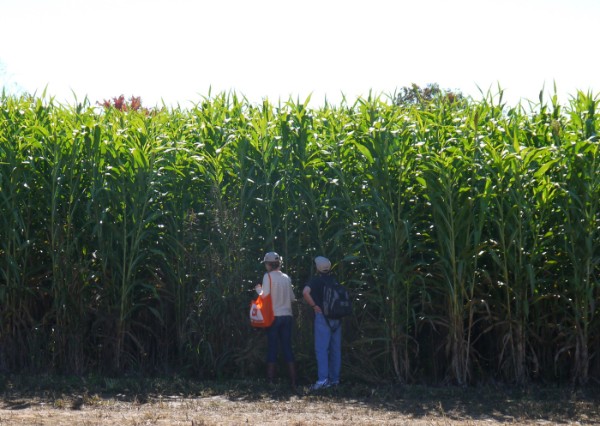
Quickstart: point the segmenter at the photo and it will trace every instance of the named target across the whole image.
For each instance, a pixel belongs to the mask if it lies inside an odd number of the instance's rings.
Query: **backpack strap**
[[[270,276],[270,271],[268,272],[267,273],[269,279],[270,289],[270,293],[272,299],[273,297],[273,287],[272,280]]]

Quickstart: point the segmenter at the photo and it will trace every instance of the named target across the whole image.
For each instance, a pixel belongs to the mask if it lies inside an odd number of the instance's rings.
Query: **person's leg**
[[[280,317],[282,323],[280,329],[280,338],[284,359],[287,364],[291,387],[294,392],[296,389],[296,373],[295,362],[292,346],[292,340],[293,318],[292,316],[286,316],[284,317]]]
[[[279,332],[279,338],[281,342],[282,350],[284,359],[286,363],[294,362],[294,356],[292,346],[292,338],[293,318],[290,316],[278,317],[281,322]]]
[[[330,341],[329,344],[329,369],[328,373],[329,382],[334,385],[339,383],[340,379],[341,365],[341,353],[342,333],[341,320],[335,320],[330,322],[332,328]]]
[[[272,325],[266,329],[268,345],[267,350],[267,363],[274,363],[277,361],[277,357],[279,346],[279,331],[281,323],[280,321],[280,317],[276,317]]]
[[[276,363],[279,344],[279,317],[276,317],[272,325],[266,329],[268,345],[267,350],[267,357],[266,361],[267,365],[267,380],[271,383],[274,381],[276,373]]]
[[[314,327],[315,337],[315,349],[318,373],[318,383],[325,383],[329,375],[329,364],[328,360],[329,356],[329,351],[330,329],[323,314],[316,314]]]

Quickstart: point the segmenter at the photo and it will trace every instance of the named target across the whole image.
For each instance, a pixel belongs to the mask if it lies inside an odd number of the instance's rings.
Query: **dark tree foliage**
[[[440,96],[446,98],[447,101],[452,102],[463,99],[465,97],[459,92],[454,92],[450,90],[442,90],[437,83],[431,83],[423,88],[414,83],[409,87],[405,86],[399,89],[399,92],[394,95],[394,105],[412,105],[428,103]]]

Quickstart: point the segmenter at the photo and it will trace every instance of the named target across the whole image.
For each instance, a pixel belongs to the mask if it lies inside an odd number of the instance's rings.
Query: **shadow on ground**
[[[416,419],[423,419],[431,416],[446,418],[450,420],[491,420],[502,423],[524,421],[545,421],[559,424],[566,423],[596,424],[600,422],[600,388],[596,386],[584,388],[483,386],[477,387],[457,387],[405,386],[388,384],[375,386],[363,383],[344,383],[335,388],[311,392],[307,383],[302,383],[293,393],[286,380],[282,379],[272,386],[261,380],[200,381],[180,377],[158,378],[131,378],[30,376],[0,376],[1,410],[21,410],[39,404],[76,410],[89,401],[111,400],[125,403],[148,404],[166,397],[176,397],[193,399],[219,397],[234,401],[257,402],[266,400],[283,402],[300,399],[307,402],[324,403],[358,404],[372,409],[398,413]]]

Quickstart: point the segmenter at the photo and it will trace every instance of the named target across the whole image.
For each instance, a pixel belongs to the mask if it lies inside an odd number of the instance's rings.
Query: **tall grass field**
[[[354,301],[354,315],[344,320],[343,376],[354,380],[463,385],[483,382],[581,384],[600,381],[600,97],[580,92],[563,104],[555,97],[534,104],[509,106],[500,97],[486,96],[481,100],[439,96],[429,101],[395,103],[376,97],[312,108],[307,101],[253,104],[231,93],[205,98],[191,108],[117,108],[84,102],[68,107],[43,97],[2,95],[0,99],[0,370],[12,372],[49,371],[70,374],[181,374],[212,379],[263,376],[265,334],[250,327],[248,314],[254,286],[265,271],[260,261],[266,251],[275,250],[284,258],[283,270],[291,276],[299,301],[303,285],[315,271],[311,260],[319,254],[331,258],[337,278],[348,287]],[[300,302],[295,305],[294,346],[300,368],[310,376],[315,374],[311,310]]]

